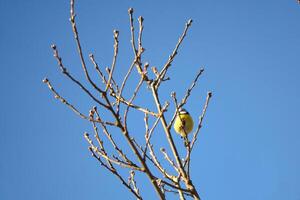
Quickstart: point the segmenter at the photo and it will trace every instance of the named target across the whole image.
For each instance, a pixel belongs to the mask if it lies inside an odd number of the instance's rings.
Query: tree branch
[[[180,36],[178,41],[171,55],[170,55],[168,60],[160,72],[157,78],[156,79],[155,87],[158,88],[161,82],[164,78],[170,66],[178,52],[178,50],[185,37],[188,30],[192,23],[192,19],[191,19],[185,24],[185,28],[181,36]]]

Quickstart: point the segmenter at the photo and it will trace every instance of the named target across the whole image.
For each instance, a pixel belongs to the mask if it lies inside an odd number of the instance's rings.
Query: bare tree
[[[82,112],[57,92],[47,77],[43,80],[53,94],[55,98],[59,100],[80,117],[91,122],[94,131],[93,138],[88,133],[84,133],[85,138],[89,144],[89,150],[94,158],[106,169],[119,179],[122,184],[138,199],[143,199],[135,179],[135,174],[137,173],[146,175],[160,199],[166,199],[166,193],[174,193],[178,195],[181,200],[188,198],[200,199],[199,193],[192,181],[190,174],[191,154],[203,121],[212,93],[208,92],[202,112],[199,117],[198,123],[195,132],[191,134],[191,139],[187,138],[186,145],[179,148],[185,148],[186,155],[181,159],[178,149],[179,147],[175,145],[171,128],[174,122],[179,109],[183,107],[187,102],[196,83],[204,70],[202,67],[196,75],[186,93],[179,103],[175,92],[172,92],[171,96],[175,106],[173,116],[168,122],[165,115],[169,107],[169,101],[163,104],[160,98],[159,91],[161,84],[169,80],[167,74],[192,23],[192,19],[186,23],[183,31],[173,51],[164,65],[160,70],[153,66],[149,71],[149,63],[142,63],[142,55],[145,50],[142,45],[143,21],[143,16],[138,18],[139,26],[137,38],[136,38],[132,8],[128,9],[131,35],[131,43],[134,56],[130,66],[121,84],[116,81],[114,77],[118,55],[119,39],[118,41],[119,31],[113,30],[114,42],[114,53],[111,65],[104,70],[98,66],[92,53],[88,56],[103,85],[101,86],[95,83],[91,78],[87,68],[86,59],[83,53],[75,19],[74,0],[71,0],[70,19],[79,56],[86,79],[93,89],[93,92],[79,80],[70,73],[63,63],[56,45],[52,45],[54,56],[62,73],[76,85],[88,96],[92,99],[97,106],[93,106],[87,115]],[[144,145],[140,144],[129,130],[128,125],[128,116],[129,110],[143,113],[145,130],[144,137]],[[154,148],[151,138],[156,131],[164,131],[167,141],[166,145],[171,149],[171,154],[164,148],[160,148],[161,156],[163,156],[175,173],[171,173],[162,163]],[[134,101],[142,86],[146,86],[151,91],[156,107],[156,111],[147,109],[146,105],[136,105]],[[139,80],[130,98],[125,98],[123,95],[128,78],[135,70],[139,75]],[[121,133],[129,148],[123,149],[114,138],[118,132]],[[125,178],[119,170],[127,170],[128,178]],[[106,110],[108,114],[102,114],[97,107]],[[157,130],[157,125],[161,123],[163,130]],[[109,143],[104,145],[104,138]],[[102,129],[103,134],[99,132],[99,128]],[[151,125],[149,118],[154,122]]]

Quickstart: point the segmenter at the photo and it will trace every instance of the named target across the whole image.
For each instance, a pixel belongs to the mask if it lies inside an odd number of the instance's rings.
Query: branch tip
[[[209,98],[212,97],[212,92],[210,90],[207,94]]]
[[[117,38],[119,35],[119,31],[115,29],[114,31],[113,29],[114,37],[115,38]]]
[[[142,23],[144,20],[145,19],[141,16],[139,16],[138,20]]]
[[[144,63],[144,68],[147,69],[148,69],[149,65],[149,63],[147,62]]]
[[[53,50],[56,50],[56,45],[54,44],[52,44],[51,47]]]
[[[171,93],[171,97],[174,98],[176,98],[176,92],[172,91]]]
[[[132,9],[134,8],[129,8],[128,11],[129,14],[132,14],[134,10]]]
[[[89,134],[86,132],[84,132],[84,137],[87,138],[89,137]]]
[[[50,81],[46,78],[45,78],[41,81],[44,83],[48,83]]]

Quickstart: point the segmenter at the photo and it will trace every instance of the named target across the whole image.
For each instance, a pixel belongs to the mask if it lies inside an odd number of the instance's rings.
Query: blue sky
[[[127,9],[132,6],[135,10],[135,20],[140,14],[145,18],[144,41],[145,53],[143,58],[153,66],[162,67],[175,45],[186,21],[191,17],[194,22],[170,71],[171,80],[164,85],[161,90],[163,100],[168,100],[171,91],[175,91],[181,97],[201,65],[206,69],[186,107],[195,119],[201,112],[207,90],[213,91],[213,96],[192,160],[192,177],[195,184],[204,200],[251,200],[299,200],[300,160],[299,154],[300,146],[299,124],[300,80],[300,38],[300,5],[294,0],[236,1],[232,0],[226,1],[193,0],[189,1],[77,1],[76,8],[78,26],[85,56],[92,52],[101,66],[110,65],[113,52],[112,29],[120,30],[120,43],[117,80],[123,76],[132,56],[129,40],[130,34],[128,24]],[[60,74],[50,48],[51,43],[56,43],[65,64],[74,75],[84,80],[77,54],[69,20],[69,1],[37,1],[10,1],[0,0],[0,38],[1,72],[0,87],[1,92],[0,137],[0,199],[74,199],[132,199],[131,194],[119,184],[118,180],[98,165],[87,150],[87,144],[83,137],[83,131],[92,132],[90,124],[80,119],[64,106],[54,99],[41,80],[47,76],[62,94],[86,113],[93,104],[77,87]],[[141,192],[149,199],[156,198],[145,178],[139,178],[139,182],[145,185]],[[137,102],[153,106],[151,98],[146,98],[147,91],[144,87],[142,95],[138,96]],[[157,135],[154,141],[157,148],[164,146],[164,135]],[[144,127],[136,125],[132,129],[141,132]],[[143,120],[132,113],[130,117],[134,120]],[[134,87],[134,81],[130,81],[127,91]]]

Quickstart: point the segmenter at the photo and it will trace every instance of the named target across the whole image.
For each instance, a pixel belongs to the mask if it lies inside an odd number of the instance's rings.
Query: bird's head
[[[182,108],[179,108],[178,112],[180,113],[178,114],[189,114],[189,113],[186,109]]]

